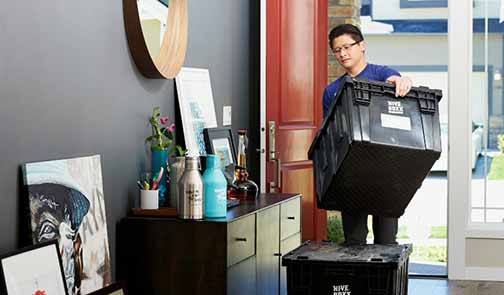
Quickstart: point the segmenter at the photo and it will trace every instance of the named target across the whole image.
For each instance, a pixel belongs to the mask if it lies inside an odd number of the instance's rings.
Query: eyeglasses
[[[333,53],[333,54],[337,55],[341,54],[342,50],[348,51],[350,48],[357,44],[361,42],[362,41],[357,41],[355,42],[350,44],[346,44],[341,47],[334,48]]]

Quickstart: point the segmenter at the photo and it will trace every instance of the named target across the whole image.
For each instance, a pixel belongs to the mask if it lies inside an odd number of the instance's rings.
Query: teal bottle
[[[211,218],[226,217],[227,203],[226,195],[227,183],[220,166],[220,158],[215,155],[208,154],[206,160],[206,169],[203,175],[204,198],[204,218]]]

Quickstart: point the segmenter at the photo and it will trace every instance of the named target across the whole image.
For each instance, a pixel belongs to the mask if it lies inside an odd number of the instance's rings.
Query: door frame
[[[260,187],[261,193],[266,193],[266,124],[266,53],[266,0],[261,0],[260,5],[260,151],[261,149],[260,158]]]
[[[448,140],[449,144],[448,163],[448,279],[466,280],[466,244],[466,232],[468,225],[468,219],[470,211],[471,175],[470,155],[471,127],[471,114],[470,101],[472,67],[473,69],[472,48],[473,26],[472,1],[463,1],[449,0],[448,5],[448,87],[449,91],[448,104]]]

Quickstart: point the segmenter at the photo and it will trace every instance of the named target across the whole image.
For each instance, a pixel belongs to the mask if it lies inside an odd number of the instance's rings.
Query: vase
[[[227,187],[227,181],[222,172],[220,158],[215,155],[207,155],[206,160],[206,169],[203,175],[204,193],[204,216],[210,218],[226,217],[227,209],[226,191]]]
[[[151,174],[153,178],[159,173],[161,167],[163,167],[163,174],[158,186],[159,196],[159,207],[164,207],[166,200],[166,183],[168,171],[167,170],[167,150],[151,150],[152,154],[151,161]]]
[[[185,167],[185,157],[177,157],[169,159],[170,181],[170,190],[169,207],[177,208],[178,194],[178,183],[184,171]]]

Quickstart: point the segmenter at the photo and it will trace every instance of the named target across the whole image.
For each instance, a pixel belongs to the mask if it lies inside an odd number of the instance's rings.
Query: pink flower
[[[166,117],[160,117],[160,122],[163,126],[164,125],[168,123],[168,118]]]
[[[173,132],[175,128],[175,124],[173,122],[168,128],[167,130],[170,132]]]

